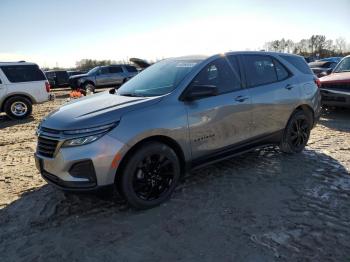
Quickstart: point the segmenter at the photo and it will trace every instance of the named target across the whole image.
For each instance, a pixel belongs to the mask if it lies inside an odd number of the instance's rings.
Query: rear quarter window
[[[37,65],[12,65],[8,66],[2,66],[1,68],[3,71],[8,80],[13,83],[24,82],[37,81],[41,81],[46,80],[46,78],[44,74],[39,68]]]
[[[312,71],[306,62],[304,58],[295,56],[280,55],[280,57],[287,61],[295,67],[299,71],[304,74],[308,74],[313,75],[313,73]]]

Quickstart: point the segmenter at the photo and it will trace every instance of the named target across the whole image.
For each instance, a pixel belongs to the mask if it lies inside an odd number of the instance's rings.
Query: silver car
[[[113,184],[133,207],[140,208],[149,208],[159,204],[169,198],[182,176],[188,171],[255,148],[270,144],[279,145],[282,152],[297,153],[303,150],[310,136],[310,131],[317,121],[321,111],[318,81],[302,57],[288,54],[261,52],[233,52],[209,57],[195,56],[166,59],[151,66],[127,82],[119,88],[80,99],[65,105],[48,115],[38,127],[38,143],[35,155],[37,166],[46,181],[64,190],[91,190]]]

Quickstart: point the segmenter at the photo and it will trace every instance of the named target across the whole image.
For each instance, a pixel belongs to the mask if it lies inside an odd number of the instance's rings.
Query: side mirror
[[[183,101],[191,101],[207,97],[216,96],[218,95],[218,88],[214,85],[201,85],[193,84],[195,85],[190,85],[182,96],[181,99]]]
[[[116,93],[116,89],[114,88],[113,88],[109,90],[109,94],[115,94]]]

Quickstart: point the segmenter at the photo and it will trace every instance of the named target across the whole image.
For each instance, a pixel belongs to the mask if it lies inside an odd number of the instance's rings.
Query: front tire
[[[90,95],[94,93],[95,91],[95,86],[91,83],[85,83],[83,86],[83,87],[85,91],[86,95]]]
[[[25,118],[32,114],[32,102],[28,99],[24,97],[19,96],[15,96],[10,98],[6,101],[4,106],[4,110],[8,116],[12,119],[20,120]]]
[[[298,153],[302,151],[305,147],[307,143],[310,136],[311,129],[312,123],[311,125],[310,120],[304,112],[300,110],[295,112],[290,119],[284,131],[282,140],[280,144],[280,148],[282,152],[291,154],[292,153]]]
[[[173,192],[180,178],[180,166],[178,158],[175,152],[171,148],[164,144],[157,142],[148,142],[137,149],[127,161],[122,173],[121,178],[118,182],[123,195],[130,205],[138,209],[144,209],[151,208],[160,204],[167,200]]]

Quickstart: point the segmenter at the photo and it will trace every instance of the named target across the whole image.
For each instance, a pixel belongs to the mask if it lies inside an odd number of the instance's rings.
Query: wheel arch
[[[35,102],[34,98],[29,95],[25,94],[20,94],[22,93],[18,94],[17,93],[15,94],[11,94],[5,98],[4,99],[1,103],[1,105],[0,112],[4,112],[5,108],[4,108],[6,103],[10,98],[17,97],[22,97],[27,99],[33,104],[35,104],[36,100]]]
[[[311,106],[310,106],[306,104],[302,104],[297,107],[296,108],[293,112],[294,115],[294,112],[299,111],[303,111],[309,119],[312,124],[311,126],[313,126],[315,121],[315,115],[314,111]]]
[[[173,139],[167,136],[161,135],[153,135],[155,136],[148,137],[143,139],[139,141],[130,148],[126,153],[121,160],[117,169],[115,177],[115,181],[118,181],[123,170],[128,160],[136,150],[140,148],[143,144],[150,142],[159,142],[165,144],[171,148],[176,154],[179,160],[180,164],[181,173],[182,177],[185,174],[186,170],[186,165],[185,156],[183,151],[180,145]]]

